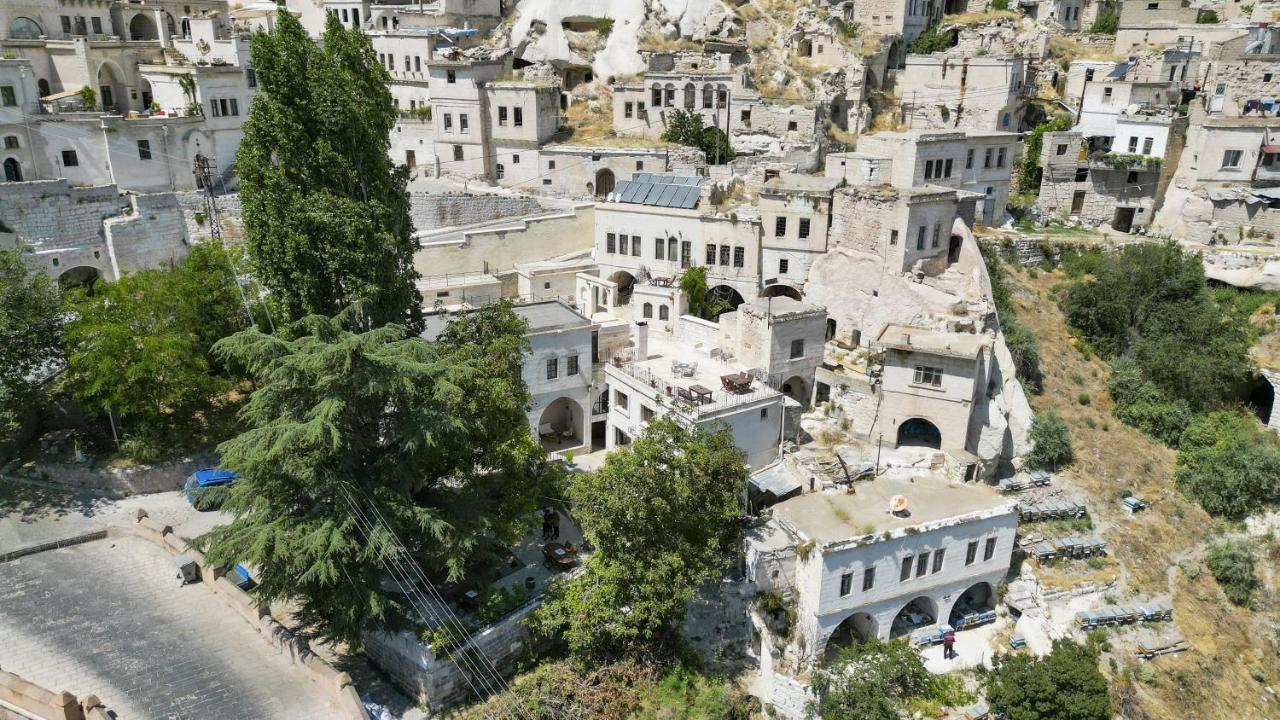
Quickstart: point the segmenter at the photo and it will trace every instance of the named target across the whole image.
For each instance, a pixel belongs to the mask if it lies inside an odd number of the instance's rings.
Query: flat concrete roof
[[[974,358],[987,343],[986,336],[977,334],[942,332],[927,328],[895,324],[889,324],[881,332],[875,342],[877,346],[913,352],[919,352],[961,358]]]
[[[762,310],[775,317],[825,311],[823,307],[802,302],[784,295],[768,298],[755,298],[745,303],[755,308]]]
[[[819,175],[805,175],[788,173],[772,179],[763,185],[763,190],[772,191],[824,192],[829,193],[841,184],[841,179]]]
[[[528,324],[527,334],[591,326],[592,322],[560,300],[550,300],[513,306],[515,314],[525,319]],[[433,341],[438,338],[455,314],[447,312],[426,315],[422,337]]]
[[[853,484],[855,494],[849,495],[842,489],[807,494],[789,499],[773,507],[774,517],[809,539],[824,543],[839,541],[870,534],[878,534],[1009,506],[1013,503],[999,494],[996,488],[982,483],[951,483],[935,476],[884,476],[869,482]],[[894,515],[888,511],[890,501],[899,494],[906,497],[908,514]]]

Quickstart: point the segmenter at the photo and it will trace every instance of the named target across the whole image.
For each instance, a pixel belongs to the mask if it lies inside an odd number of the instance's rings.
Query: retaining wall
[[[421,232],[442,228],[470,225],[507,217],[523,216],[543,212],[543,207],[534,197],[484,194],[467,194],[412,192],[410,196],[410,215],[416,231]]]

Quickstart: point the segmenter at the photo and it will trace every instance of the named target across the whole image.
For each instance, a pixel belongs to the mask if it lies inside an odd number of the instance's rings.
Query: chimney
[[[643,321],[634,322],[633,332],[634,356],[635,361],[643,361],[648,359],[648,323]]]

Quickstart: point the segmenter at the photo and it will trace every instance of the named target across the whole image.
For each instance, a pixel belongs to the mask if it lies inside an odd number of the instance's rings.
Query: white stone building
[[[1026,58],[1019,56],[978,55],[970,56],[949,52],[926,55],[908,55],[896,81],[902,109],[902,121],[914,129],[960,129],[1020,131],[1028,99],[1034,90],[1034,78]]]
[[[816,369],[822,364],[828,328],[825,308],[800,302],[785,296],[757,298],[743,303],[735,310],[721,314],[718,319],[719,331],[718,345],[722,356],[742,365],[762,371],[765,382],[797,402],[805,410],[812,404]]]

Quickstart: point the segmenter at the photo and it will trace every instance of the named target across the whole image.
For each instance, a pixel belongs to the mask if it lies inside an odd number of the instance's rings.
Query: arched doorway
[[[948,265],[952,265],[958,261],[960,256],[963,240],[959,235],[951,235],[948,247],[948,255],[947,259]]]
[[[616,271],[606,278],[617,285],[617,306],[623,306],[629,304],[634,286],[635,278],[629,273],[625,271]]]
[[[837,329],[837,321],[833,318],[827,318],[826,323],[825,340],[831,340],[835,338]]]
[[[953,605],[948,618],[948,623],[957,628],[976,623],[978,614],[994,610],[996,606],[997,596],[990,583],[984,581],[975,584],[959,596]]]
[[[51,95],[51,87],[47,79],[41,77],[38,81],[38,91],[41,98]]]
[[[1272,415],[1275,402],[1275,389],[1269,377],[1264,373],[1260,373],[1254,382],[1247,403],[1252,409],[1260,421],[1264,424],[1269,424]]]
[[[145,78],[141,78],[139,85],[139,94],[141,106],[141,110],[145,112],[149,111],[154,97],[150,82]]]
[[[852,645],[878,637],[879,630],[877,622],[873,616],[864,612],[857,612],[844,619],[835,629],[827,642],[825,650],[825,657],[829,660],[838,656],[841,650]]]
[[[158,30],[154,21],[145,13],[139,13],[132,18],[129,25],[129,29],[130,39],[136,41],[155,40],[159,39]]]
[[[891,43],[888,55],[888,68],[893,69],[901,69],[905,67],[905,59],[904,44],[901,37],[897,37]]]
[[[23,180],[21,166],[20,162],[15,158],[11,157],[4,160],[3,165],[4,179],[8,182],[20,182]]]
[[[727,306],[726,311],[735,310],[745,301],[740,293],[735,289],[727,285],[718,285],[710,289],[710,293],[712,297],[723,301]]]
[[[922,418],[913,418],[905,421],[899,426],[897,434],[897,446],[912,446],[927,447],[935,449],[941,449],[941,436],[940,431],[934,423]]]
[[[538,427],[539,439],[545,450],[553,451],[580,446],[583,442],[581,428],[584,417],[583,410],[577,402],[567,397],[559,397],[548,405],[541,414]]]
[[[101,64],[97,73],[98,93],[98,101],[101,108],[104,112],[120,112],[116,102],[124,100],[127,96],[122,73],[110,60]]]
[[[937,606],[934,600],[926,596],[919,596],[906,604],[897,614],[892,622],[890,630],[890,639],[905,636],[920,628],[934,625],[937,621]]]
[[[91,266],[77,266],[66,270],[58,278],[59,285],[64,289],[83,286],[90,286],[100,278],[100,273],[98,269]]]
[[[766,298],[786,296],[797,301],[802,300],[802,293],[797,288],[782,284],[774,284],[765,287],[761,292],[760,296]]]
[[[795,400],[800,403],[802,407],[808,407],[810,399],[810,391],[807,383],[801,376],[793,376],[785,381],[781,387],[782,393]]]
[[[609,168],[605,168],[598,171],[595,176],[595,197],[606,197],[614,190],[615,184],[615,177],[613,172]]]

